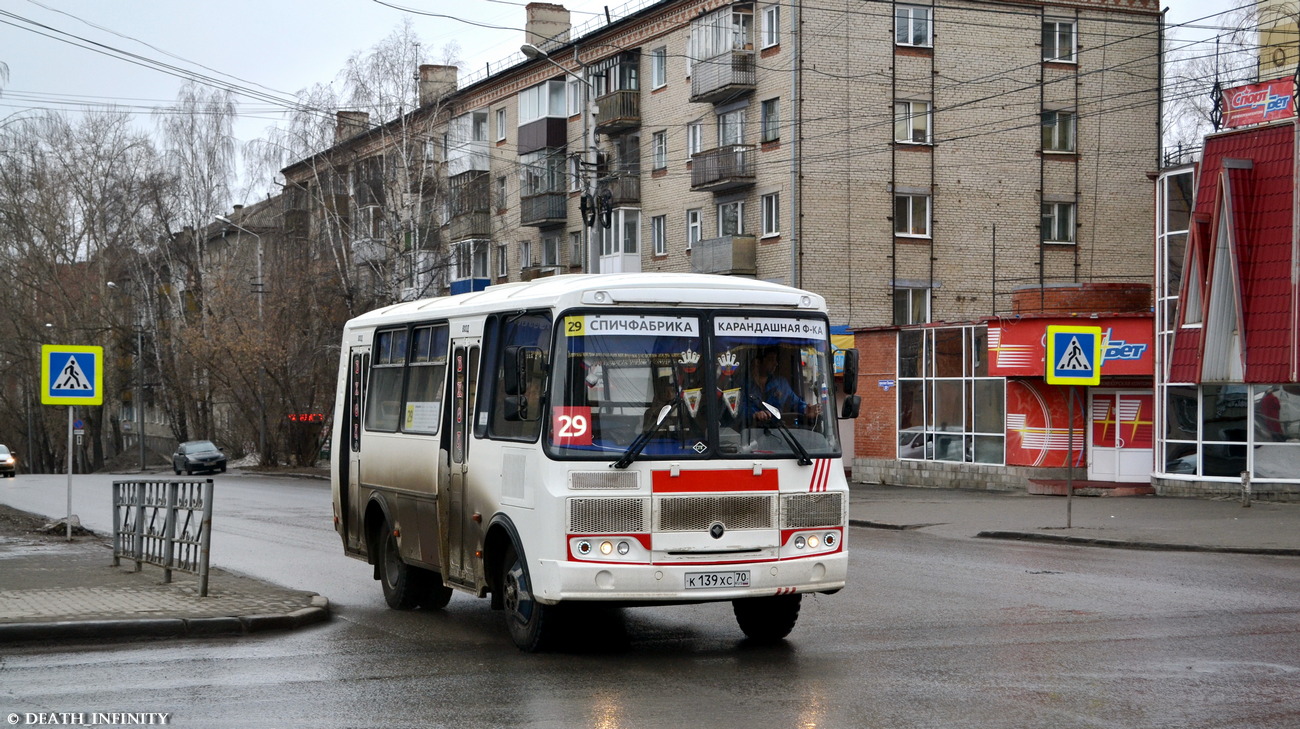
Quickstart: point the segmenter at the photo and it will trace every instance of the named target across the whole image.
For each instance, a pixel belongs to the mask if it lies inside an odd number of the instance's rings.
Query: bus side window
[[[400,425],[403,376],[406,359],[407,330],[400,329],[380,332],[375,335],[374,351],[371,361],[370,383],[367,394],[365,413],[365,426],[368,431],[396,432]]]
[[[549,313],[528,313],[501,322],[499,346],[496,350],[496,372],[490,428],[491,437],[512,440],[535,441],[541,432],[544,387],[548,368],[546,358],[550,343],[551,321]]]

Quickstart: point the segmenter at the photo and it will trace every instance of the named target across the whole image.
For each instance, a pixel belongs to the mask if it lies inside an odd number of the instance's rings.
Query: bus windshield
[[[676,312],[570,314],[561,319],[553,375],[547,446],[556,457],[616,460],[636,444],[638,460],[760,456],[778,458],[828,457],[840,454],[830,390],[831,364],[825,320],[771,314],[758,316],[708,316]],[[667,417],[657,419],[666,405]]]

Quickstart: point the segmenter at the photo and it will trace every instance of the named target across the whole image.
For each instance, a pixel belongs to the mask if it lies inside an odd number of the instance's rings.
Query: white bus
[[[389,607],[443,608],[456,588],[484,598],[506,613],[510,634],[521,650],[536,651],[556,639],[556,617],[568,604],[597,602],[623,606],[731,601],[741,630],[754,641],[779,641],[793,629],[804,592],[834,593],[845,585],[848,494],[836,417],[857,417],[856,351],[832,352],[823,298],[807,291],[747,279],[689,274],[568,275],[490,287],[480,292],[392,305],[350,320],[344,330],[331,454],[334,519],[346,553],[373,565]],[[841,408],[835,408],[836,354],[843,360]]]

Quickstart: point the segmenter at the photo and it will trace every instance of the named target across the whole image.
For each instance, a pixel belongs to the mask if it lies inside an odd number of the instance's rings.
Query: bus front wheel
[[[510,635],[517,647],[526,652],[534,652],[543,649],[552,629],[555,607],[541,604],[533,596],[532,585],[527,565],[513,545],[508,548],[502,563],[503,570],[501,580],[503,602]]]
[[[733,608],[738,624],[747,637],[756,642],[771,643],[784,639],[794,629],[800,610],[802,594],[795,594],[733,600]]]

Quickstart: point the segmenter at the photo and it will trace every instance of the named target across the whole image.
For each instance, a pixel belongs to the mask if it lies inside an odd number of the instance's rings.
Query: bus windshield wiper
[[[653,434],[663,422],[671,411],[682,399],[680,394],[661,408],[654,422],[646,427],[629,446],[622,456],[611,465],[615,468],[626,469],[632,462],[645,448]]]
[[[812,460],[809,454],[802,444],[795,438],[789,428],[782,420],[780,411],[774,406],[764,401],[760,401],[759,404],[768,412],[786,441],[799,456],[797,461],[800,465],[807,466],[812,464]]]

